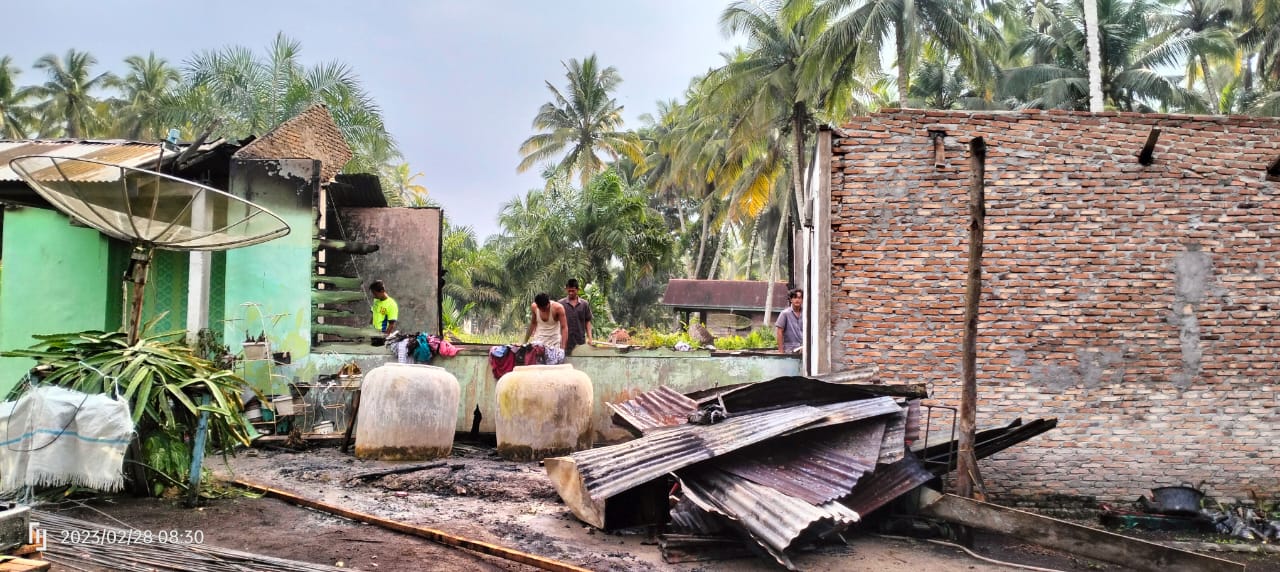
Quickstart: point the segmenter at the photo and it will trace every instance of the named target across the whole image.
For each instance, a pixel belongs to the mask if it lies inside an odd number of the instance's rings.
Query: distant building
[[[690,316],[696,314],[712,334],[717,336],[749,334],[754,328],[765,326],[764,319],[768,281],[713,280],[670,279],[661,303],[672,308],[678,315],[682,323],[688,323]],[[787,306],[787,283],[777,282],[772,293],[771,316]]]

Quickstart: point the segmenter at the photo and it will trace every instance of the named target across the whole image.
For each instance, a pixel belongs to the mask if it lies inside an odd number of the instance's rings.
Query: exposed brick
[[[1053,416],[1060,419],[1057,430],[983,461],[985,482],[997,497],[1082,496],[1125,501],[1155,486],[1204,481],[1210,493],[1226,498],[1280,497],[1280,409],[1276,381],[1280,376],[1280,205],[1277,184],[1265,181],[1266,166],[1280,154],[1280,121],[1266,118],[1177,116],[1153,114],[1050,112],[981,113],[889,110],[837,128],[832,141],[832,357],[845,364],[877,363],[886,382],[928,382],[935,402],[958,404],[967,240],[968,141],[980,135],[987,142],[987,224],[978,346],[979,425],[1004,424],[1016,417]],[[946,124],[946,165],[935,169],[928,128]],[[1140,166],[1136,157],[1152,126],[1162,130],[1152,166]],[[950,420],[935,419],[932,427],[950,427]]]
[[[271,131],[237,151],[233,157],[240,159],[277,159],[300,158],[321,160],[321,180],[327,182],[333,179],[354,155],[325,105],[316,104],[294,117],[282,123]]]

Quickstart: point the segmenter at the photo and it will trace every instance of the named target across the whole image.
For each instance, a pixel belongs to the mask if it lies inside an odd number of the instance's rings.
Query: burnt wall
[[[1205,481],[1210,493],[1228,498],[1280,495],[1280,322],[1280,202],[1265,170],[1280,154],[1280,122],[1271,119],[1063,112],[975,113],[891,110],[844,125],[832,138],[832,354],[837,367],[875,362],[887,382],[929,382],[936,402],[958,405],[967,239],[968,141],[979,135],[987,142],[985,246],[978,346],[979,425],[988,426],[1018,417],[1058,416],[1058,429],[982,462],[989,489],[1006,498],[1064,494],[1128,500],[1154,486]],[[1142,166],[1136,157],[1153,126],[1162,129],[1152,165]],[[936,156],[930,132],[945,132],[944,154]]]
[[[364,287],[375,280],[382,280],[387,287],[389,295],[397,301],[400,312],[399,329],[403,331],[426,331],[438,334],[440,329],[439,300],[441,210],[437,208],[341,208],[338,218],[343,239],[379,245],[378,252],[361,255],[335,255],[334,259],[338,266],[335,274],[361,278]],[[330,322],[356,326],[367,326],[371,318],[369,304],[356,302],[348,305],[357,317],[340,321],[330,318]],[[338,235],[330,230],[329,237]]]

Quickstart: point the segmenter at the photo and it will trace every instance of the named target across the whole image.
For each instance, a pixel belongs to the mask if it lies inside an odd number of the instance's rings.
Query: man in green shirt
[[[378,280],[371,283],[369,289],[374,298],[372,305],[372,327],[385,333],[396,332],[396,323],[398,319],[398,305],[394,299],[389,296],[382,281]]]

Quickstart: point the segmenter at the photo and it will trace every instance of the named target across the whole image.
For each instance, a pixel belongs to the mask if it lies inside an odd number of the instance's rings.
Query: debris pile
[[[923,433],[920,400],[928,395],[923,385],[887,385],[838,383],[800,377],[783,378],[685,394],[663,387],[611,406],[617,422],[638,436],[631,441],[543,461],[556,491],[577,517],[592,526],[609,530],[662,524],[668,532],[659,541],[669,562],[725,558],[761,552],[789,569],[795,568],[791,558],[797,549],[837,536],[869,513],[955,467],[956,442],[912,449]],[[1039,420],[980,433],[977,443],[978,456],[989,455],[1054,427],[1056,420]]]
[[[1150,497],[1143,495],[1134,502],[1135,510],[1126,510],[1103,503],[1100,521],[1108,526],[1125,529],[1132,529],[1214,532],[1240,540],[1267,542],[1280,540],[1280,511],[1269,511],[1263,506],[1252,507],[1241,505],[1226,507],[1207,497],[1203,491],[1189,485],[1160,487],[1152,489]]]

